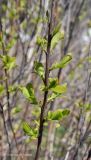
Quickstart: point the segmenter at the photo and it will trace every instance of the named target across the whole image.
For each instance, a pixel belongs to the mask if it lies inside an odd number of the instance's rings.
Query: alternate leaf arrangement
[[[58,24],[54,29],[52,33],[51,32],[51,18],[49,18],[49,15],[47,15],[49,20],[48,21],[48,36],[47,38],[39,37],[37,39],[37,44],[42,50],[45,54],[46,61],[45,62],[45,67],[43,63],[36,61],[34,63],[34,73],[38,76],[39,76],[42,81],[42,87],[40,91],[39,92],[42,90],[43,98],[43,102],[40,103],[40,102],[36,97],[34,89],[32,83],[29,83],[25,86],[18,86],[17,88],[24,96],[32,105],[35,105],[39,107],[40,109],[39,117],[38,121],[36,118],[36,128],[31,127],[28,123],[24,121],[22,124],[22,128],[25,134],[31,138],[29,139],[33,139],[37,138],[38,140],[36,153],[35,158],[35,160],[38,160],[39,158],[40,148],[42,140],[43,135],[44,123],[50,121],[59,121],[61,120],[71,112],[67,109],[58,109],[54,111],[47,110],[49,104],[58,97],[59,97],[64,93],[65,93],[67,89],[67,85],[66,83],[61,85],[59,84],[57,76],[55,79],[55,77],[51,78],[50,75],[50,74],[53,70],[63,68],[71,61],[72,57],[70,54],[68,54],[62,58],[63,59],[59,62],[54,62],[51,66],[50,68],[49,63],[49,58],[51,55],[52,50],[55,48],[59,41],[63,39],[64,37],[64,32],[61,32],[60,30],[61,24]],[[2,62],[5,71],[9,71],[16,67],[15,58],[16,57],[10,57],[10,56],[6,54],[7,55],[0,55],[0,59]],[[4,88],[1,84],[0,86],[0,95],[2,95],[4,91]],[[10,87],[9,89],[8,87],[8,92],[12,92],[15,88]],[[18,109],[18,111],[16,110],[17,113],[20,109]]]
[[[37,40],[37,44],[42,50],[45,54],[46,60],[45,65],[45,67],[43,63],[36,61],[34,61],[34,73],[38,76],[39,76],[43,83],[41,90],[42,90],[43,98],[43,103],[42,101],[40,105],[40,101],[36,98],[32,83],[26,84],[28,85],[24,87],[24,86],[19,87],[20,91],[22,92],[25,97],[31,104],[39,106],[41,110],[39,114],[39,118],[40,119],[36,120],[38,124],[36,128],[31,127],[27,122],[23,122],[23,130],[27,136],[28,135],[30,138],[31,139],[38,138],[37,148],[35,158],[35,160],[38,160],[39,158],[40,148],[42,140],[43,135],[44,123],[50,121],[59,121],[61,120],[71,112],[67,109],[58,109],[54,111],[49,111],[51,110],[46,111],[47,107],[48,107],[49,103],[56,99],[56,98],[61,96],[62,94],[66,92],[67,88],[67,83],[60,85],[57,78],[51,78],[50,76],[50,72],[54,71],[52,70],[63,68],[71,61],[72,57],[70,54],[68,54],[62,58],[63,59],[59,62],[54,62],[50,68],[49,65],[49,58],[51,55],[51,51],[55,48],[59,41],[63,39],[64,37],[64,33],[62,32],[61,34],[60,29],[61,25],[59,24],[56,26],[52,34],[51,31],[51,23],[52,22],[48,21],[48,35],[47,39],[42,37],[38,37]]]

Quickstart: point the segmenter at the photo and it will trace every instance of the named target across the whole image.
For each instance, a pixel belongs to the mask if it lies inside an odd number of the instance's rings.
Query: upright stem
[[[36,153],[35,158],[34,160],[38,160],[39,158],[41,144],[43,135],[44,121],[44,115],[45,109],[47,106],[47,100],[48,94],[48,90],[44,92],[44,96],[43,103],[41,108],[40,121],[39,131],[38,140]],[[45,74],[45,87],[48,87],[48,83],[49,73],[49,58],[50,52],[51,40],[52,36],[51,38],[51,33],[52,19],[52,14],[53,2],[52,0],[51,12],[50,21],[48,23],[48,42],[47,46],[46,59]]]
[[[12,132],[16,147],[18,153],[18,145],[16,139],[15,133],[14,132],[12,123],[11,118],[11,114],[10,99],[9,87],[8,78],[8,73],[7,69],[4,69],[5,83],[5,87],[6,95],[7,103],[8,117],[9,124]],[[2,51],[3,55],[7,55],[8,53],[6,51],[4,42],[2,40]],[[9,154],[11,154],[11,144],[9,140],[9,136],[8,131],[6,133],[8,137],[7,137],[9,148]],[[2,23],[0,19],[0,29],[2,34],[2,38],[3,36]],[[4,118],[4,128],[6,125],[5,119]],[[3,113],[4,115],[4,112]]]

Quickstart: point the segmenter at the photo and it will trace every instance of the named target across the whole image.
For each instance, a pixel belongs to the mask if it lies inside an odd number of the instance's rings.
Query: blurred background
[[[41,149],[40,156],[39,160],[91,160],[86,158],[89,156],[91,144],[91,93],[91,27],[91,0],[53,0],[53,8],[52,31],[60,23],[60,30],[63,35],[63,37],[56,46],[52,52],[50,58],[50,65],[56,61],[58,62],[63,57],[68,54],[72,54],[72,60],[66,67],[61,70],[55,70],[51,73],[51,77],[58,77],[60,84],[67,83],[67,92],[59,98],[55,100],[47,106],[51,109],[49,110],[63,109],[65,108],[70,109],[70,115],[60,121],[58,125],[54,122],[50,122],[47,124],[45,124]],[[7,54],[11,56],[16,57],[16,62],[17,66],[12,70],[11,70],[6,77],[5,75],[1,61],[0,62],[0,87],[5,84],[5,76],[8,80],[8,85],[10,86],[25,85],[30,82],[32,83],[34,88],[37,99],[41,101],[43,100],[43,94],[40,90],[41,86],[41,81],[39,77],[33,72],[33,67],[35,59],[36,60],[43,63],[45,66],[45,55],[42,50],[37,43],[37,36],[46,37],[48,31],[46,14],[47,10],[50,14],[51,8],[51,0],[0,0],[0,35],[4,34],[3,35],[3,41]],[[0,104],[0,160],[5,159],[10,160],[9,154],[8,145],[7,141],[9,141],[11,146],[12,160],[15,159],[33,160],[35,155],[37,143],[37,139],[29,139],[29,136],[25,135],[22,129],[22,122],[26,121],[33,127],[35,127],[40,114],[40,108],[29,103],[24,97],[18,90],[14,90],[10,93],[9,97],[11,120],[8,119],[7,102],[6,94],[0,95],[0,102],[3,106],[4,115],[3,117],[2,111],[2,107]],[[22,156],[17,155],[16,142],[19,149],[19,152]],[[3,52],[1,43],[0,44],[0,53],[2,56]],[[9,140],[7,140],[7,135],[8,133]]]

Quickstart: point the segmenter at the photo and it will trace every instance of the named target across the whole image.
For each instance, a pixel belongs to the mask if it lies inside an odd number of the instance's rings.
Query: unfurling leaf
[[[72,60],[72,56],[71,55],[67,55],[58,63],[54,63],[50,69],[49,68],[50,71],[56,69],[63,68]]]
[[[45,73],[43,64],[39,62],[35,61],[34,64],[34,69],[35,73],[37,73],[43,80],[44,78],[44,73]]]
[[[49,78],[49,85],[48,89],[50,89],[56,87],[58,83],[58,79],[56,78]]]
[[[62,94],[54,92],[54,93],[51,94],[48,98],[48,102],[52,101],[56,98],[61,96]]]
[[[22,128],[23,126],[23,132],[24,130],[25,134],[31,137],[33,137],[37,138],[38,132],[38,131],[35,127],[34,129],[30,127],[30,126],[27,122],[23,122]]]
[[[41,37],[37,37],[37,39],[36,43],[43,49],[45,49],[47,46],[47,40],[46,39]]]
[[[64,39],[64,32],[63,31],[59,32],[61,31],[57,32],[56,35],[55,33],[51,41],[51,50],[54,49],[60,40]]]
[[[54,29],[52,35],[52,37],[56,36],[54,35],[58,33],[61,27],[61,23],[59,23]]]
[[[50,89],[52,90],[52,91],[60,94],[65,93],[67,89],[67,84],[62,84],[64,85],[58,85]]]
[[[16,58],[15,57],[11,57],[8,55],[1,55],[0,57],[3,63],[5,69],[10,70],[14,68],[15,68],[16,64]]]
[[[26,87],[21,86],[20,88],[19,86],[19,88],[25,97],[27,99],[33,104],[38,104],[35,96],[33,87],[31,83],[28,83]]]
[[[55,111],[49,111],[48,113],[47,120],[62,120],[62,118],[63,118],[68,115],[69,115],[70,111],[71,110],[65,109],[59,109]]]

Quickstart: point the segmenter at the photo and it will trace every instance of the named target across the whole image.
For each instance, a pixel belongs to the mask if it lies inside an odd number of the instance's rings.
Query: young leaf
[[[52,35],[53,38],[57,32],[58,33],[61,27],[61,23],[59,23],[54,29]]]
[[[23,130],[27,135],[31,136],[32,133],[33,135],[33,133],[28,123],[27,122],[23,122]]]
[[[34,129],[30,127],[28,123],[27,122],[23,122],[23,126],[22,124],[23,128],[23,132],[24,131],[26,135],[36,138],[38,134],[38,129],[34,128]]]
[[[44,72],[44,67],[42,63],[35,61],[34,64],[34,69],[35,73],[37,73],[43,80],[44,78],[44,74],[45,70]]]
[[[50,89],[52,90],[52,91],[60,94],[65,93],[67,89],[67,84],[62,84],[64,85],[58,85]]]
[[[71,61],[72,57],[71,55],[67,55],[58,63],[54,63],[50,69],[49,68],[50,71],[56,69],[63,68]]]
[[[11,57],[8,55],[1,55],[0,58],[1,58],[5,69],[10,70],[14,68],[15,68],[16,64],[16,58],[15,57]]]
[[[51,50],[54,49],[60,40],[64,39],[64,32],[60,32],[60,31],[56,33],[53,37],[51,41]]]
[[[25,97],[27,99],[33,104],[38,104],[36,98],[34,94],[34,90],[32,84],[30,83],[28,83],[26,87],[21,86],[20,88],[19,86],[19,88]]]
[[[37,39],[36,43],[43,49],[45,49],[47,46],[47,40],[46,39],[41,37],[37,37]]]
[[[48,98],[48,102],[52,101],[56,98],[61,96],[62,94],[54,92],[54,93],[51,94]]]
[[[66,116],[69,115],[70,111],[67,109],[61,109],[63,110],[59,109],[55,111],[49,111],[48,113],[47,120],[60,120]]]
[[[49,85],[48,89],[54,88],[58,83],[58,79],[56,78],[49,78]]]

